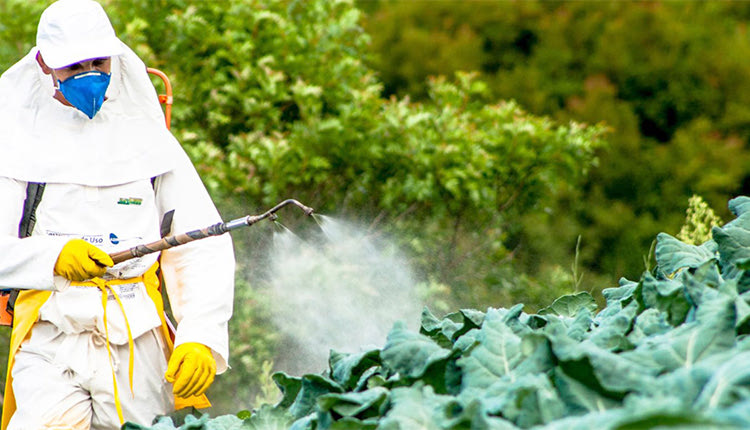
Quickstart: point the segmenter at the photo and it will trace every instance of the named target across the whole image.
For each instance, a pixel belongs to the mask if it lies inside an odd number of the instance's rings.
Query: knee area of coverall
[[[69,367],[76,358],[56,353],[66,341],[71,343],[71,335],[54,335],[55,327],[47,323],[37,323],[30,339],[26,341],[17,355],[13,370],[13,385],[16,396],[17,408],[9,423],[8,430],[51,429],[100,430],[120,429],[120,424],[112,394],[112,374],[108,366],[102,366],[102,362],[109,360],[105,345],[92,344],[95,349],[88,352],[90,362],[83,364],[77,373]],[[134,392],[131,396],[128,374],[128,359],[129,353],[127,345],[111,345],[113,361],[117,363],[116,377],[125,421],[149,426],[154,416],[170,413],[175,408],[170,386],[162,377],[166,367],[164,343],[158,330],[153,330],[135,339],[136,370],[134,374]],[[72,335],[81,337],[77,341],[88,343],[90,339],[85,335]],[[82,370],[88,367],[95,370],[89,372]]]

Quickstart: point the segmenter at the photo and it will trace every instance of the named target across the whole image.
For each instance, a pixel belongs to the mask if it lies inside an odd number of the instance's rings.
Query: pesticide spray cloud
[[[270,293],[272,298],[274,322],[285,338],[276,363],[279,369],[293,374],[316,373],[325,369],[330,349],[342,352],[355,352],[370,348],[382,348],[393,323],[399,320],[416,329],[422,305],[415,296],[413,275],[395,246],[385,240],[373,238],[352,224],[321,215],[314,215],[324,233],[318,241],[303,240],[287,229],[275,234],[270,265]]]

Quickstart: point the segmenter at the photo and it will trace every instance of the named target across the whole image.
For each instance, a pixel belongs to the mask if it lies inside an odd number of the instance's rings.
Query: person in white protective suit
[[[171,234],[199,229],[222,220],[189,159],[169,131],[144,63],[117,37],[103,8],[93,0],[58,0],[43,12],[38,27],[35,49],[0,76],[0,287],[18,289],[3,407],[2,429],[116,429],[126,421],[149,426],[155,417],[186,406],[209,407],[204,393],[216,375],[228,368],[228,322],[232,312],[234,280],[234,254],[229,234],[198,241],[164,251],[114,265],[108,254],[160,239],[165,230]],[[20,238],[19,227],[30,184],[44,184],[29,237]],[[161,277],[177,324],[174,340],[170,339],[160,291]]]

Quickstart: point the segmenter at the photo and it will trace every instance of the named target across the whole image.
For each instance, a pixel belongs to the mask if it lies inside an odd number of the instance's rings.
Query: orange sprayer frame
[[[158,97],[160,103],[165,105],[165,118],[167,129],[171,129],[171,110],[173,102],[173,98],[172,87],[169,79],[166,74],[159,70],[154,68],[147,68],[147,72],[154,75],[158,76],[163,81],[165,88],[166,94],[159,94]]]
[[[7,310],[8,302],[10,295],[9,291],[1,295],[0,296],[0,326],[6,326],[10,327],[13,323],[13,314]]]

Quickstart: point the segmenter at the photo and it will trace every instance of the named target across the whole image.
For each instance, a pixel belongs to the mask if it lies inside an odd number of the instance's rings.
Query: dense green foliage
[[[679,229],[686,200],[695,193],[704,197],[710,206],[721,210],[720,216],[728,216],[722,203],[732,196],[747,192],[749,156],[747,139],[750,135],[750,41],[747,30],[750,2],[641,1],[635,2],[599,1],[470,1],[412,2],[383,0],[358,2],[366,12],[364,25],[373,38],[374,66],[383,82],[386,94],[408,95],[417,99],[427,97],[426,76],[451,74],[455,70],[478,70],[494,98],[513,99],[532,113],[548,115],[559,120],[604,121],[612,128],[610,150],[601,155],[599,166],[593,169],[580,193],[556,201],[546,200],[548,212],[528,218],[517,257],[531,271],[551,261],[562,261],[577,236],[582,234],[581,263],[586,271],[619,276],[636,276],[643,268],[642,259],[657,231]]]
[[[465,309],[439,319],[427,310],[423,312],[420,333],[411,332],[400,322],[393,327],[383,348],[353,353],[332,352],[326,372],[296,377],[275,373],[274,380],[283,393],[280,402],[234,416],[188,420],[183,428],[206,429],[447,429],[505,430],[522,429],[649,429],[653,428],[740,429],[750,425],[750,313],[750,197],[738,197],[728,204],[737,218],[722,227],[713,227],[711,241],[698,245],[686,244],[665,233],[659,234],[656,247],[657,267],[644,273],[638,282],[622,279],[617,287],[603,290],[607,305],[599,311],[592,296],[585,292],[563,296],[533,315],[523,312],[523,305],[481,311]],[[169,418],[164,418],[150,430],[175,428]]]
[[[526,113],[519,105],[492,97],[485,82],[468,72],[428,81],[427,100],[414,104],[407,98],[381,99],[382,85],[368,65],[369,38],[360,25],[363,16],[350,1],[265,1],[199,2],[184,0],[129,0],[104,2],[120,37],[135,49],[149,65],[167,71],[176,89],[173,129],[191,155],[214,196],[242,203],[243,213],[257,211],[287,197],[295,197],[321,212],[365,220],[374,231],[395,236],[413,257],[413,264],[424,276],[456,287],[454,301],[466,305],[512,300],[508,291],[532,291],[533,279],[514,280],[508,266],[524,234],[524,221],[537,217],[554,197],[575,195],[595,159],[605,129],[564,121],[558,123]],[[0,63],[9,65],[33,44],[32,28],[26,20],[4,30],[19,41],[18,52],[0,59]],[[10,11],[26,17],[40,9],[38,2],[11,2]],[[563,283],[547,299],[572,285]],[[570,250],[574,240],[562,245]]]

